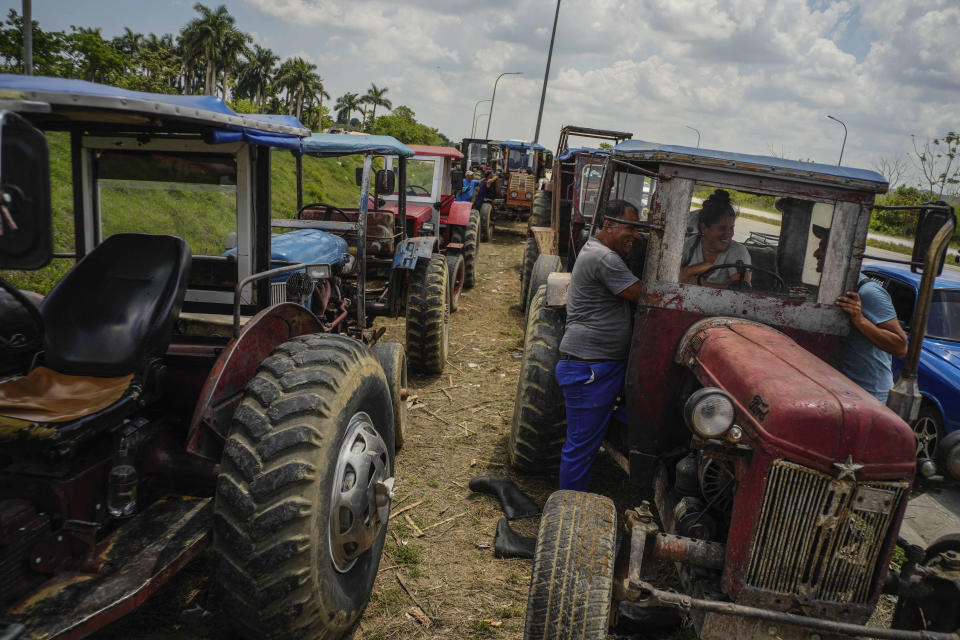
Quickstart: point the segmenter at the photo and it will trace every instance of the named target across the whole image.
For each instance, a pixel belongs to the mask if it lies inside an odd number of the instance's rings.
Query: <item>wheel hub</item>
[[[370,548],[387,522],[394,478],[386,476],[389,472],[389,459],[386,444],[374,427],[371,418],[364,412],[358,412],[349,421],[338,455],[328,525],[329,544],[332,562],[337,571],[344,573],[349,571],[360,556]]]
[[[917,442],[917,451],[918,457],[932,458],[936,448],[937,434],[937,427],[933,420],[928,417],[920,417],[914,425],[914,431]]]

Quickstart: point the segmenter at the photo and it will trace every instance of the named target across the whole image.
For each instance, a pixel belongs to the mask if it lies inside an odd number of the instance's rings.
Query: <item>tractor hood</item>
[[[847,461],[864,467],[858,478],[911,478],[916,462],[916,443],[911,429],[896,414],[834,368],[798,345],[793,339],[774,329],[758,323],[727,318],[712,318],[695,325],[687,332],[678,351],[678,361],[693,369],[702,385],[722,388],[733,398],[737,407],[737,423],[743,427],[746,441],[753,447],[763,449],[774,458],[784,457],[834,475],[837,471],[834,463]]]
[[[348,244],[342,237],[316,229],[301,229],[281,234],[273,235],[271,245],[271,261],[301,262],[307,264],[322,263],[333,265],[342,264],[349,259],[349,251]]]

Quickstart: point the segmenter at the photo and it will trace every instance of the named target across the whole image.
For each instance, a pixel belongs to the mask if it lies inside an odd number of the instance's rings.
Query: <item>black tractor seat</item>
[[[39,365],[24,376],[0,383],[0,442],[23,439],[59,440],[68,433],[75,439],[77,423],[84,423],[84,437],[98,415],[112,418],[104,428],[116,423],[112,420],[135,409],[144,380],[149,380],[171,342],[173,328],[184,300],[192,255],[185,241],[175,236],[125,233],[111,236],[75,265],[43,301],[40,311],[44,324],[43,349]]]

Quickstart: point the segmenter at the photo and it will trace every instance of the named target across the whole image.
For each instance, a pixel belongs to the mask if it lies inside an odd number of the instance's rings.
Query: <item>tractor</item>
[[[553,164],[553,154],[541,145],[518,140],[506,140],[499,142],[503,160],[502,172],[505,177],[497,181],[495,190],[496,202],[482,203],[475,203],[480,212],[481,239],[486,241],[492,232],[492,222],[495,217],[501,215],[520,220],[527,220],[531,213],[533,198],[545,173]]]
[[[641,214],[641,229],[626,262],[641,280],[622,398],[626,422],[612,420],[604,438],[603,452],[639,490],[642,499],[619,512],[611,498],[594,493],[557,491],[546,502],[537,538],[525,622],[525,638],[607,638],[608,625],[622,614],[651,621],[666,607],[688,612],[700,638],[834,638],[845,636],[954,639],[960,624],[960,538],[947,536],[924,549],[902,543],[906,558],[898,571],[890,568],[910,492],[925,485],[930,466],[917,464],[915,436],[907,423],[920,409],[915,364],[936,275],[956,223],[952,208],[940,202],[918,206],[917,238],[910,264],[924,273],[906,365],[885,406],[837,370],[850,322],[834,301],[844,292],[856,290],[875,195],[887,191],[885,178],[872,171],[736,153],[628,140],[615,145],[604,163],[590,235],[602,226],[606,201],[627,199]],[[565,435],[564,400],[553,376],[564,326],[569,273],[556,272],[535,292],[529,308],[524,352],[508,449],[512,467],[528,474],[557,468]],[[695,199],[716,188],[783,213],[778,243],[748,245],[750,261],[713,267],[736,269],[742,280],[727,288],[707,287],[705,272],[692,283],[680,282],[684,242]],[[891,630],[865,626],[883,594],[899,594]],[[674,566],[680,574],[668,590],[659,580]]]
[[[364,255],[336,236],[315,237],[317,249],[308,263],[276,259],[271,217],[271,154],[301,154],[308,130],[290,116],[240,116],[215,97],[148,94],[76,80],[0,75],[0,182],[2,189],[0,269],[19,283],[55,258],[64,274],[41,300],[3,279],[0,403],[0,637],[60,639],[83,637],[135,609],[212,543],[219,607],[241,638],[342,637],[355,625],[368,600],[381,558],[392,495],[395,446],[403,434],[404,347],[382,342],[364,319]],[[52,221],[51,196],[67,190],[73,201],[59,202]],[[356,232],[362,234],[368,209],[364,193]],[[72,175],[72,184],[51,184],[51,177]],[[58,163],[51,164],[48,144],[56,144]],[[363,185],[371,183],[370,163],[363,168]],[[377,172],[376,181],[387,184],[393,176]]]
[[[525,311],[529,299],[546,280],[547,275],[554,271],[571,270],[576,254],[586,239],[585,230],[591,219],[596,206],[600,176],[607,151],[595,149],[569,146],[571,136],[603,141],[613,145],[632,138],[632,133],[593,129],[576,126],[566,126],[561,131],[554,168],[545,189],[534,192],[521,275],[521,289],[520,308]]]
[[[449,274],[448,295],[450,311],[456,312],[463,289],[472,288],[476,281],[479,223],[478,213],[471,210],[471,202],[454,200],[461,187],[464,173],[453,165],[464,156],[453,147],[410,145],[416,155],[406,160],[406,232],[412,238],[430,237],[434,239],[433,249],[446,255]],[[399,206],[399,192],[384,196],[387,210]],[[387,168],[392,168],[397,157],[391,156],[385,159]]]
[[[289,236],[297,236],[286,259],[302,261],[311,257],[319,245],[313,243],[310,234],[318,233],[325,238],[335,234],[351,244],[350,253],[358,257],[363,276],[358,282],[358,298],[364,300],[362,325],[369,326],[375,317],[406,317],[406,353],[409,366],[417,372],[435,375],[443,371],[448,350],[451,295],[448,260],[438,249],[435,233],[424,219],[420,207],[407,208],[409,193],[421,193],[422,185],[408,185],[406,177],[409,160],[417,152],[389,136],[313,134],[303,142],[304,155],[323,158],[341,158],[358,155],[363,156],[363,167],[357,167],[355,179],[362,193],[358,207],[339,207],[334,203],[314,202],[300,205],[295,220],[273,222],[274,226],[298,229],[276,237],[275,243]],[[297,183],[303,191],[302,164]],[[373,171],[373,165],[395,167]],[[368,194],[368,183],[374,186],[373,194]],[[368,181],[372,171],[373,182]]]

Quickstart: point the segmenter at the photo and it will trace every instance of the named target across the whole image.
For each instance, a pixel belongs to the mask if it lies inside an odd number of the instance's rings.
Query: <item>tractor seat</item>
[[[130,391],[133,383],[149,374],[150,364],[165,353],[171,340],[173,328],[183,302],[189,277],[191,253],[186,241],[174,236],[126,233],[110,236],[67,273],[44,300],[40,310],[44,323],[42,364],[25,376],[0,383],[0,421],[8,427],[0,430],[0,440],[7,440],[21,429],[8,428],[14,424],[52,437],[59,427],[110,409],[119,402],[135,400],[138,394]],[[50,423],[52,428],[36,429],[36,423]]]

